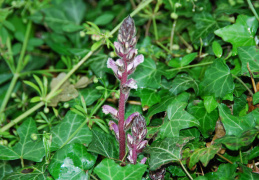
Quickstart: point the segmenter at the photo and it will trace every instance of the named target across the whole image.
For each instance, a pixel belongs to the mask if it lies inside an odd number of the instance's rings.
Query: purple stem
[[[137,160],[137,152],[136,151],[137,145],[134,143],[132,151],[133,164],[136,164]]]
[[[125,159],[123,160],[123,159],[125,156],[125,131],[124,131],[125,107],[126,95],[123,93],[122,88],[123,86],[126,82],[128,78],[127,69],[126,55],[124,55],[122,59],[123,59],[124,64],[125,68],[125,70],[122,74],[120,90],[119,108],[119,114],[118,112],[119,120],[119,153],[119,159],[124,161],[125,161]]]

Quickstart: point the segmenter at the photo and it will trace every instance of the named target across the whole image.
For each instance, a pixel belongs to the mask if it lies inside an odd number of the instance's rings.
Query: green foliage
[[[259,80],[258,21],[259,3],[255,1],[229,0],[210,1],[206,0],[192,1],[166,0],[124,1],[112,0],[98,1],[64,0],[16,1],[0,1],[0,132],[0,179],[19,179],[24,180],[35,179],[84,179],[121,180],[150,179],[151,174],[158,174],[164,170],[164,179],[190,179],[207,180],[258,179],[259,147],[258,143],[259,133]],[[128,78],[135,78],[138,88],[131,90],[125,108],[125,119],[137,111],[146,118],[147,134],[145,139],[148,143],[138,157],[136,165],[130,164],[128,160],[129,150],[126,142],[126,155],[123,162],[119,160],[119,143],[109,125],[110,120],[119,125],[113,116],[102,113],[102,104],[108,104],[117,109],[120,100],[119,81],[114,77],[111,69],[107,67],[107,59],[111,58],[115,61],[121,57],[116,56],[114,42],[118,40],[117,35],[120,24],[129,14],[135,20],[138,54],[143,54],[144,60]],[[144,157],[148,159],[144,165],[140,163]],[[126,132],[132,134],[131,129]]]
[[[51,175],[56,179],[83,179],[88,177],[88,176],[85,172],[85,171],[90,169],[95,164],[97,157],[96,155],[93,155],[88,152],[87,153],[87,148],[81,144],[80,144],[74,143],[76,144],[69,144],[65,146],[61,149],[57,151],[52,159],[51,163],[49,164],[48,169]]]
[[[126,165],[127,166],[122,167],[118,164],[114,162],[114,160],[105,158],[107,159],[105,159],[95,167],[94,171],[98,176],[99,177],[104,180],[120,180],[122,179],[127,180],[131,180],[140,179],[143,175],[147,168],[147,165],[139,164],[134,165],[130,164]]]

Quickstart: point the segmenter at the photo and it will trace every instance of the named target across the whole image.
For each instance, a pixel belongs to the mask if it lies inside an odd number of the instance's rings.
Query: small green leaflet
[[[115,158],[115,159],[119,157],[118,149],[118,143],[115,138],[114,135],[107,134],[103,131],[96,128],[95,128],[92,130],[93,134],[93,139],[91,143],[89,144],[88,151],[103,155],[104,156],[110,158]]]
[[[222,98],[227,94],[232,93],[234,89],[234,84],[233,80],[229,67],[228,67],[223,59],[216,59],[212,65],[206,70],[204,78],[200,85],[201,94],[204,95],[212,95],[216,97],[220,97]]]
[[[68,179],[72,180],[83,179],[87,179],[87,174],[84,172],[86,171],[93,167],[96,161],[97,157],[97,155],[92,155],[91,153],[87,152],[87,148],[84,145],[75,143],[73,144],[69,144],[65,146],[57,151],[52,159],[50,165],[49,163],[48,169],[51,175],[56,179]]]
[[[256,136],[259,132],[259,130],[257,129],[253,129],[246,131],[239,135],[234,136],[232,135],[227,135],[219,139],[217,139],[216,138],[215,143],[220,143],[224,144],[227,148],[233,151],[239,150],[242,147],[250,145],[254,140]]]
[[[185,144],[190,140],[194,138],[190,137],[178,137],[176,138],[166,138],[162,140],[158,140],[154,141],[150,147],[146,148],[145,152],[149,153],[150,155],[150,163],[149,161],[150,170],[153,171],[157,169],[163,165],[168,163],[175,162],[179,162],[182,158],[182,149]]]
[[[250,66],[251,71],[254,75],[255,77],[259,77],[259,73],[258,75],[259,69],[259,56],[258,47],[254,46],[248,46],[246,47],[239,47],[238,50],[238,55],[241,61],[242,66],[241,71],[242,74],[250,77],[250,75],[247,67],[247,63],[249,63],[249,68]]]
[[[211,159],[213,159],[216,153],[221,149],[221,145],[211,145],[210,147],[206,147],[198,149],[197,149],[191,154],[190,158],[189,167],[191,168],[199,161],[201,161],[203,165],[204,166],[206,167]]]
[[[221,58],[222,54],[223,50],[222,52],[222,47],[221,46],[217,41],[213,41],[212,46],[213,51],[214,53],[217,58]]]
[[[34,134],[38,134],[38,133],[35,121],[31,118],[28,118],[18,129],[17,131],[20,138],[20,141],[12,148],[0,145],[0,159],[5,160],[12,160],[21,158],[37,162],[41,162],[45,154],[45,152],[42,140],[41,140],[39,136],[36,141],[31,140],[31,135]]]
[[[168,106],[167,111],[169,121],[165,122],[162,126],[160,132],[160,134],[162,138],[167,137],[179,137],[179,133],[181,129],[183,129],[195,126],[197,127],[200,125],[198,120],[193,116],[184,110],[186,108],[187,104],[188,103],[182,102],[175,102]]]
[[[80,126],[84,123],[85,119],[85,118],[71,111],[68,111],[63,120],[51,130],[52,138],[52,147],[51,145],[52,151],[53,151],[60,148],[61,147],[65,146],[66,144],[75,143],[85,144],[87,145],[91,142],[92,138],[92,133],[86,124],[81,127]],[[78,131],[75,135],[74,132],[78,130]]]
[[[107,159],[102,160],[102,162],[95,167],[94,172],[95,173],[96,173],[101,180],[136,180],[141,179],[147,168],[147,165],[141,164],[137,164],[135,165],[131,164],[127,164],[127,165],[123,167],[116,163],[111,159]]]
[[[172,87],[169,91],[175,95],[176,95],[190,88],[193,88],[196,94],[200,93],[199,92],[199,88],[198,84],[192,77],[185,75],[178,75],[173,81],[171,87]]]
[[[227,26],[223,28],[219,29],[215,31],[215,34],[221,37],[224,41],[229,42],[233,45],[233,52],[235,56],[237,53],[237,48],[241,46],[251,46],[256,45],[254,37],[256,33],[258,26],[258,22],[256,18],[254,17],[250,17],[246,15],[238,15],[237,19],[235,23],[235,24]]]

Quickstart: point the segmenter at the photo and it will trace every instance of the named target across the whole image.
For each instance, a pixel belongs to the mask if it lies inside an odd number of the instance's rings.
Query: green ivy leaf
[[[220,97],[222,98],[227,94],[232,93],[234,89],[234,84],[232,76],[229,68],[226,64],[223,59],[216,59],[212,65],[206,70],[204,78],[200,85],[200,89],[202,94],[205,95],[212,95],[216,97]]]
[[[215,31],[215,34],[221,37],[224,41],[229,42],[233,45],[233,52],[235,56],[237,53],[237,48],[241,46],[249,46],[256,45],[254,37],[256,33],[258,26],[258,22],[256,18],[255,17],[251,17],[244,15],[238,15],[237,19],[235,23],[235,24],[227,26],[223,28],[219,29]]]
[[[247,96],[244,94],[242,94],[239,98],[235,97],[234,98],[233,113],[233,115],[238,116],[240,116],[240,112],[244,109],[245,109],[247,104],[247,99],[246,101]]]
[[[239,165],[241,169],[238,173],[239,177],[239,180],[249,180],[247,179],[251,180],[255,180],[259,179],[259,174],[255,173],[253,173],[251,168],[249,168],[241,164],[239,164]]]
[[[169,90],[169,91],[175,95],[176,95],[184,91],[185,91],[190,88],[193,88],[197,95],[199,92],[199,88],[198,84],[192,77],[188,76],[178,75],[173,81],[171,86],[173,87]]]
[[[251,160],[259,156],[259,146],[257,146],[253,148],[249,154],[248,159],[249,160]]]
[[[215,128],[216,122],[219,116],[218,115],[218,111],[217,109],[212,111],[209,114],[206,110],[206,106],[202,104],[204,103],[200,103],[197,105],[193,105],[193,103],[188,105],[187,111],[192,115],[199,121],[200,125],[198,128],[201,132],[203,136],[203,137],[208,138],[213,132]]]
[[[7,175],[13,172],[13,168],[12,167],[8,162],[9,161],[0,161],[0,179],[2,179]]]
[[[20,157],[13,149],[6,146],[0,145],[0,159],[3,160],[12,160],[19,159]]]
[[[205,96],[204,99],[204,106],[207,112],[210,113],[215,109],[217,108],[218,104],[219,103],[215,100],[214,96]]]
[[[199,161],[201,161],[203,165],[204,166],[206,167],[211,159],[213,159],[216,153],[217,154],[219,150],[220,152],[221,146],[222,145],[211,145],[210,147],[206,147],[198,149],[195,150],[190,157],[189,167],[191,168]]]
[[[146,120],[147,121],[147,125],[149,124],[150,120],[151,117],[155,114],[165,111],[167,109],[168,105],[170,105],[175,97],[176,96],[172,96],[168,95],[163,97],[162,96],[161,103],[158,104],[153,106],[150,108],[149,108]]]
[[[85,144],[87,145],[91,142],[92,138],[92,133],[88,127],[84,121],[86,120],[85,118],[71,111],[68,111],[63,120],[51,130],[52,138],[52,147],[51,145],[52,151],[53,151],[60,148],[61,147],[65,146],[66,144],[75,143]],[[73,133],[78,130],[79,131],[75,134]],[[84,123],[83,127],[79,127]]]
[[[115,158],[115,159],[119,157],[118,148],[118,143],[113,135],[106,134],[106,133],[96,128],[92,130],[93,135],[92,142],[89,144],[88,151],[103,155],[104,156],[110,158]]]
[[[107,64],[108,56],[103,54],[99,54],[101,55],[92,56],[86,63],[86,65],[90,65],[91,70],[95,73],[96,76],[97,74],[97,77],[103,77],[105,74],[105,72],[111,72],[112,74],[112,70],[111,70],[107,68]]]
[[[153,171],[157,169],[163,165],[168,163],[175,162],[179,162],[182,158],[182,149],[185,144],[190,140],[193,138],[187,137],[178,137],[176,138],[166,138],[162,140],[158,140],[154,141],[150,147],[146,148],[146,150],[144,150],[150,154],[150,163],[149,161],[150,170]]]
[[[241,61],[242,66],[241,71],[242,74],[250,77],[250,74],[247,68],[247,63],[249,63],[249,67],[250,67],[252,73],[257,77],[258,77],[259,67],[259,56],[258,47],[254,46],[249,46],[245,47],[239,47],[238,50],[238,55]]]
[[[41,162],[45,154],[45,152],[42,140],[38,137],[37,141],[33,141],[31,137],[32,134],[38,134],[38,133],[35,121],[31,118],[30,118],[24,122],[17,130],[18,134],[20,138],[20,141],[12,148],[0,145],[0,159],[5,160],[12,160],[22,158],[20,159],[25,159],[37,162]]]
[[[213,17],[212,15],[206,12],[203,12],[199,14],[198,13],[194,15],[193,20],[196,22],[195,27],[196,27],[194,32],[192,36],[192,42],[199,44],[200,42],[200,37],[205,45],[205,46],[209,46],[208,45],[214,37],[213,31],[220,28],[220,27],[218,23]]]
[[[150,58],[145,58],[144,62],[139,65],[136,70],[131,76],[132,78],[136,80],[139,89],[140,88],[152,88],[156,89],[160,87],[161,85],[161,76],[163,73],[163,71],[162,70],[158,70],[157,66],[154,60]]]
[[[259,103],[259,92],[256,92],[253,96],[253,103],[254,105]]]
[[[48,177],[48,173],[46,171],[47,167],[47,163],[46,165],[44,161],[43,163],[36,164],[35,166],[28,166],[24,168],[18,170],[4,177],[4,179],[8,180],[12,179],[17,180],[46,180]]]
[[[178,58],[174,58],[168,62],[168,65],[172,67],[175,67],[176,68],[185,66],[189,64],[195,59],[198,54],[199,53],[191,53],[183,57]]]
[[[217,180],[222,179],[222,178],[225,180],[231,180],[235,179],[236,175],[237,175],[236,170],[238,165],[236,164],[231,164],[227,163],[229,164],[220,164],[217,171],[215,172],[211,172],[207,173],[203,176],[198,176],[201,177],[206,177],[206,180]],[[226,177],[226,179],[223,178],[224,177]],[[198,178],[194,179],[196,180]]]
[[[250,145],[254,140],[256,136],[259,132],[258,129],[253,129],[246,131],[239,135],[233,136],[235,135],[227,135],[219,139],[217,139],[216,138],[215,143],[221,143],[225,145],[228,149],[233,150],[233,151],[238,150],[242,147]]]
[[[88,152],[87,153],[87,149],[84,145],[75,143],[76,144],[69,144],[65,146],[61,149],[56,152],[49,165],[48,170],[52,176],[56,179],[69,179],[73,180],[82,179],[86,179],[88,175],[84,172],[86,171],[93,167],[96,161],[97,157],[97,155],[93,155]]]
[[[157,92],[157,91],[153,89],[149,89],[143,88],[145,89],[138,89],[136,93],[139,96],[141,100],[141,105],[142,107],[146,106],[150,107],[155,104],[160,102],[161,100],[160,96]]]
[[[180,102],[178,103],[174,101],[175,102],[168,106],[167,111],[168,118],[169,120],[162,125],[160,132],[160,134],[162,138],[167,137],[179,137],[179,133],[181,129],[183,129],[191,127],[196,126],[196,127],[200,125],[197,119],[186,111],[183,109],[185,109],[187,105],[188,104],[184,102]]]
[[[131,164],[127,164],[127,165],[123,167],[116,163],[111,159],[107,159],[102,160],[102,162],[95,167],[94,171],[98,176],[100,178],[103,180],[132,180],[141,179],[147,168],[147,165],[141,164],[137,164],[135,165]]]
[[[258,115],[257,115],[256,111],[250,113],[245,116],[241,117],[237,117],[230,114],[228,107],[224,104],[219,104],[218,108],[220,117],[226,131],[226,135],[233,135],[237,136],[241,134],[243,132],[250,129],[255,127],[256,121]]]

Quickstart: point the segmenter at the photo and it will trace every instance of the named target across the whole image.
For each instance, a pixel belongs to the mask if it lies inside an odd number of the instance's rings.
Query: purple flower
[[[127,158],[131,163],[136,164],[137,156],[140,152],[141,153],[148,143],[148,141],[143,139],[146,137],[147,131],[146,126],[146,122],[143,116],[139,114],[139,115],[134,117],[132,125],[131,130],[132,135],[128,134],[127,139],[127,145],[129,149],[129,154]]]
[[[103,107],[103,112],[106,114],[111,114],[114,119],[119,120],[118,126],[113,120],[109,122],[110,129],[115,132],[115,136],[119,142],[120,148],[120,160],[124,160],[125,154],[126,153],[125,146],[125,142],[126,132],[131,126],[132,137],[129,133],[127,136],[127,139],[129,151],[128,159],[131,163],[136,164],[137,154],[140,153],[147,144],[147,140],[144,140],[147,132],[146,128],[145,119],[138,112],[131,114],[125,122],[125,104],[129,96],[131,89],[137,89],[137,82],[133,79],[128,79],[128,75],[132,74],[140,63],[144,62],[144,55],[137,55],[139,51],[135,48],[136,42],[137,44],[136,31],[134,21],[129,15],[123,22],[119,30],[118,37],[118,42],[114,42],[115,51],[120,58],[115,61],[113,59],[109,58],[107,62],[107,67],[112,69],[115,76],[120,82],[120,93],[119,108],[118,112],[115,108],[105,105]],[[140,163],[145,163],[146,159],[145,157]]]

